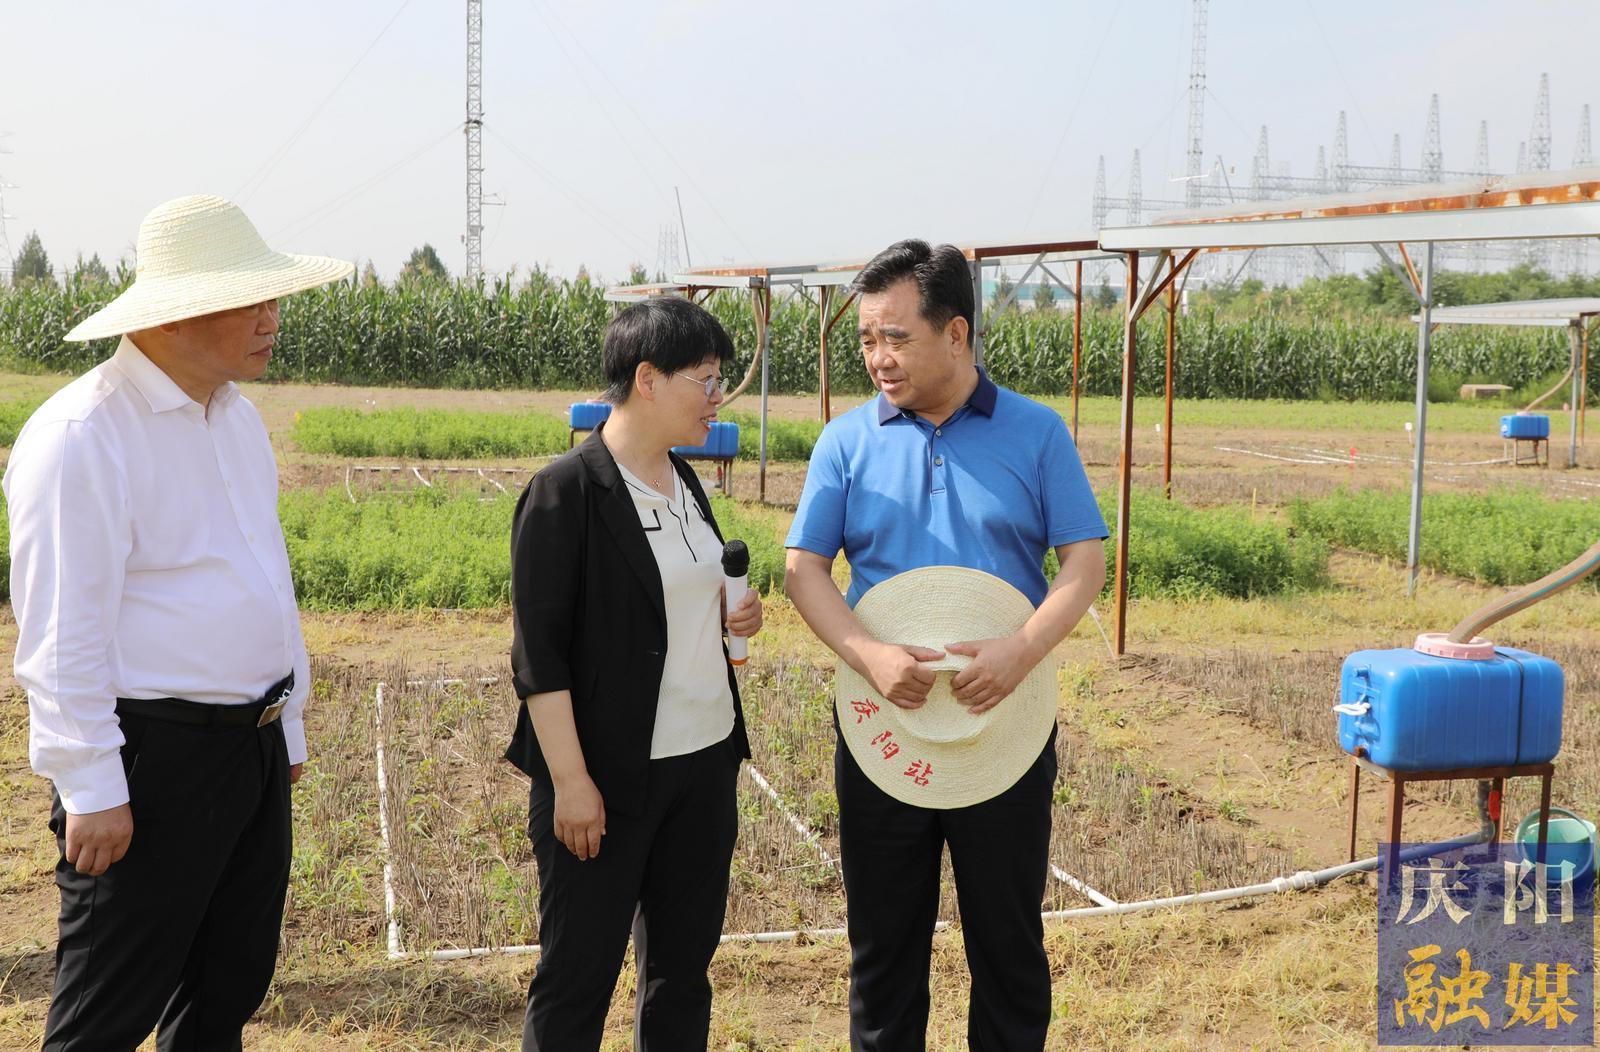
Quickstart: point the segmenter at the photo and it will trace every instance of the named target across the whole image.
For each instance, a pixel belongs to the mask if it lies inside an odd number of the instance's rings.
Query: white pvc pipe
[[[1073,888],[1091,900],[1103,906],[1112,906],[1117,905],[1116,901],[1063,870],[1052,862],[1050,868],[1052,874],[1059,881]]]
[[[1041,919],[1048,921],[1128,914],[1160,908],[1220,902],[1267,894],[1309,890],[1354,873],[1377,868],[1379,857],[1370,858],[1315,871],[1303,871],[1260,884],[1128,903],[1109,902],[1098,907],[1042,912]],[[436,961],[448,961],[502,954],[519,955],[539,953],[539,945],[512,946],[404,952],[390,951],[389,959],[426,958]],[[726,934],[719,938],[719,944],[740,943],[772,943],[792,941],[802,937],[809,939],[839,938],[849,934],[844,927]],[[1495,830],[1493,823],[1487,823],[1478,832],[1430,845],[1419,845],[1400,853],[1401,860],[1408,861],[1448,848],[1471,846],[1491,840]],[[940,931],[950,928],[949,922],[939,920],[933,930]],[[1084,885],[1085,892],[1092,898],[1098,895]],[[1057,877],[1067,876],[1057,869]]]
[[[1120,904],[1051,863],[1051,875],[1100,904],[1094,907],[1042,912],[1041,920],[1056,920],[1127,914],[1160,908],[1211,903],[1261,895],[1313,889],[1349,874],[1377,868],[1381,857],[1377,856],[1316,871],[1302,871],[1264,883]],[[539,945],[527,945],[423,951],[403,951],[395,902],[382,728],[384,683],[379,682],[375,691],[376,761],[385,907],[387,919],[387,955],[390,960],[425,958],[441,962],[501,954],[520,955],[539,953]],[[1482,823],[1478,832],[1430,845],[1421,845],[1400,853],[1400,858],[1406,861],[1448,848],[1468,846],[1492,840],[1498,826],[1487,816],[1485,790],[1481,788],[1479,806]],[[845,928],[829,928],[724,934],[718,944],[784,942],[802,938],[830,938],[848,935]],[[752,764],[745,767],[760,787],[767,792],[798,832],[809,840],[827,863],[838,866],[809,829],[785,808],[780,798]],[[946,930],[950,922],[937,921],[934,931]]]
[[[1275,893],[1309,890],[1344,876],[1378,868],[1381,856],[1374,857],[1315,871],[1302,871],[1264,883],[1178,896],[1103,906],[1048,912],[1041,915],[1048,920],[1083,918],[1124,914],[1166,907],[1205,904]],[[1400,859],[1406,861],[1446,849],[1484,843],[1493,838],[1497,827],[1487,820],[1478,832],[1430,845],[1420,845],[1401,852]]]
[[[802,937],[809,939],[843,938],[849,934],[845,927],[725,934],[719,937],[719,945],[738,943],[762,944],[794,941]],[[503,954],[508,955],[523,955],[539,953],[541,948],[536,944],[499,947],[488,947],[424,951],[413,951],[390,955],[390,960],[426,958],[438,961],[449,961]],[[936,923],[934,931],[944,931],[951,926],[949,922],[940,920]]]
[[[383,881],[385,908],[387,919],[387,946],[389,959],[405,956],[401,948],[399,924],[396,909],[393,875],[390,830],[388,817],[383,726],[383,699],[385,683],[379,682],[375,694],[375,748],[381,847],[383,855]]]
[[[1112,660],[1116,660],[1116,654],[1095,607],[1092,602],[1088,609],[1088,613],[1100,635]]]
[[[816,852],[823,862],[842,873],[842,867],[839,861],[828,852],[817,835],[786,807],[780,797],[752,762],[746,761],[742,768],[773,802],[790,825]]]

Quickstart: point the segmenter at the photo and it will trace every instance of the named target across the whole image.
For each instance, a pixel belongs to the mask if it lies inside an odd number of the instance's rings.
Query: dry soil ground
[[[1062,737],[1082,763],[1084,798],[1067,805],[1102,823],[1102,835],[1133,868],[1159,863],[1169,842],[1127,843],[1157,806],[1257,859],[1284,860],[1290,872],[1344,860],[1347,770],[1326,714],[1341,656],[1358,647],[1404,645],[1417,631],[1446,627],[1490,593],[1474,584],[1425,573],[1418,599],[1406,599],[1400,567],[1365,555],[1336,553],[1331,587],[1311,597],[1187,603],[1144,601],[1131,610],[1128,658],[1114,659],[1088,620],[1062,647]],[[1317,891],[1214,906],[1048,925],[1057,1015],[1050,1047],[1126,1049],[1369,1048],[1374,1035],[1374,890],[1359,877]],[[349,879],[325,901],[292,901],[283,958],[272,993],[247,1035],[247,1046],[272,1049],[515,1048],[531,956],[442,963],[386,961],[369,791],[368,712],[336,711],[332,702],[311,710],[312,775],[325,755],[324,779],[358,802],[348,816]],[[1262,421],[1214,419],[1178,406],[1174,495],[1194,503],[1257,503],[1264,516],[1285,499],[1342,486],[1403,486],[1410,479],[1404,406],[1373,407],[1384,419],[1340,427],[1298,428],[1282,413]],[[9,674],[15,627],[8,607],[0,606],[0,1049],[36,1046],[49,997],[54,922],[53,843],[44,825],[49,788],[27,770],[26,703]],[[728,945],[716,956],[713,1048],[844,1049],[848,948],[838,938],[773,945]],[[461,670],[499,667],[509,640],[505,611],[443,613],[307,615],[306,634],[324,681],[342,683],[344,709],[365,705],[371,683],[395,668]],[[1600,602],[1588,589],[1563,596],[1501,627],[1498,639],[1565,656],[1569,677],[1568,729],[1556,800],[1590,815],[1598,810],[1600,670],[1587,656],[1600,623]],[[299,453],[285,437],[296,410],[323,404],[558,411],[576,396],[564,393],[418,391],[269,385],[250,391],[273,431],[287,484],[335,484],[346,463]],[[1478,488],[1516,480],[1569,500],[1600,491],[1600,455],[1585,453],[1576,472],[1475,464],[1502,455],[1484,412],[1483,425],[1430,434],[1429,487]],[[958,929],[936,937],[930,1047],[964,1048],[966,975]],[[1410,837],[1449,836],[1472,828],[1470,794],[1466,788],[1420,792],[1406,814]],[[782,597],[772,598],[765,649],[769,663],[828,663]],[[1114,406],[1087,403],[1080,443],[1096,488],[1114,484]],[[1159,483],[1162,440],[1147,412],[1137,428],[1136,479]],[[608,1047],[627,1048],[632,977],[624,970],[608,1029]],[[767,497],[781,506],[797,498],[804,466],[778,463],[769,471]],[[1385,814],[1380,787],[1365,781],[1360,839],[1371,850]],[[301,843],[321,845],[329,827],[311,794],[300,793]],[[1091,837],[1080,860],[1057,853],[1065,869],[1131,880],[1095,855]],[[37,396],[60,380],[0,377],[0,388]],[[776,398],[773,412],[795,418],[815,412],[810,398]],[[742,463],[734,477],[737,497],[756,496],[756,469]],[[1524,790],[1507,809],[1517,817],[1530,805]],[[1131,778],[1129,798],[1106,795]]]

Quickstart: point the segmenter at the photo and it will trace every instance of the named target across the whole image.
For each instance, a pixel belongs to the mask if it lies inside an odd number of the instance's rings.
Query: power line
[[[297,235],[338,210],[359,194],[423,155],[460,130],[460,124],[452,124],[441,134],[374,174],[308,212],[292,222],[280,227],[268,236],[266,240],[275,241],[291,232]]]
[[[1120,0],[1109,19],[1075,98],[1074,103],[1055,145],[1031,205],[1024,226],[1030,226],[1045,193],[1055,165],[1076,115],[1088,93],[1086,89],[1090,83],[1111,30],[1122,8]]]
[[[1379,153],[1379,147],[1376,139],[1357,100],[1357,96],[1345,75],[1337,55],[1331,44],[1331,38],[1317,16],[1314,4],[1309,0],[1303,0],[1305,6],[1318,28],[1317,36],[1327,50],[1337,73],[1350,99],[1351,105],[1355,108],[1374,154]]]
[[[699,185],[690,170],[678,160],[676,156],[632,105],[626,94],[621,91],[600,64],[554,10],[550,9],[548,14],[561,28],[583,54],[640,126],[667,158],[684,176],[689,185],[701,198],[712,214],[733,237],[749,258],[755,258],[756,254],[717,208],[713,199]]]
[[[491,125],[486,125],[486,129],[491,136],[538,176],[564,195],[598,224],[632,252],[642,252],[641,258],[648,258],[649,248],[643,242],[619,229],[601,210],[586,199],[581,193],[570,187],[552,172],[520,150],[502,135]]]
[[[297,140],[310,126],[326,105],[350,78],[398,19],[412,0],[403,0],[398,8],[360,55],[328,93],[314,106],[310,113],[296,129],[232,195],[233,199],[242,203],[265,183],[271,173],[287,154]]]

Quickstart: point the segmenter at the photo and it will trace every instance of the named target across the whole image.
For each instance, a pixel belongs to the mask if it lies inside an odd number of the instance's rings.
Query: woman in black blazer
[[[507,757],[531,777],[529,829],[540,879],[540,959],[529,989],[523,1049],[557,1052],[597,1049],[631,928],[638,967],[635,1042],[637,1049],[676,1050],[706,1047],[711,1003],[707,969],[721,933],[737,822],[735,780],[740,760],[750,755],[737,686],[722,635],[753,636],[763,622],[759,595],[722,596],[721,534],[696,474],[670,447],[703,444],[722,398],[721,367],[733,357],[732,341],[711,313],[683,299],[656,298],[628,307],[607,327],[602,358],[613,413],[584,443],[535,475],[519,501],[512,533],[513,669],[515,690],[524,703]]]

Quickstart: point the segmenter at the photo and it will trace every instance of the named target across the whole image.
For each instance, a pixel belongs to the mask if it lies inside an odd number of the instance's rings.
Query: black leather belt
[[[140,699],[117,698],[116,712],[161,721],[199,726],[220,727],[268,726],[280,717],[295,686],[293,671],[270,687],[255,701],[241,705],[200,703],[178,698]]]

